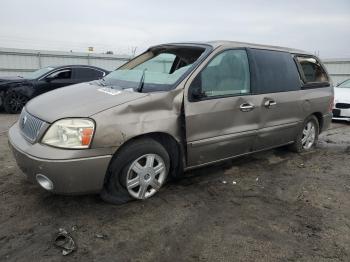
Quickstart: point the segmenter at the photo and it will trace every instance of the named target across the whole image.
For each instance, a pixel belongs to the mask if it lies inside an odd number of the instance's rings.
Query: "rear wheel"
[[[4,106],[5,112],[13,114],[19,113],[28,101],[28,98],[25,96],[19,93],[15,92],[10,92],[6,94],[4,100]]]
[[[159,143],[152,139],[141,139],[132,142],[120,151],[111,162],[107,176],[108,176],[104,189],[101,194],[101,197],[106,201],[115,204],[122,204],[134,199],[138,199],[143,200],[149,198],[158,192],[166,180],[169,172],[170,162],[169,156],[165,148]]]
[[[304,122],[302,130],[299,133],[296,139],[295,143],[290,146],[291,150],[298,153],[308,151],[312,149],[316,144],[318,140],[319,130],[319,124],[317,118],[314,116],[309,116]]]

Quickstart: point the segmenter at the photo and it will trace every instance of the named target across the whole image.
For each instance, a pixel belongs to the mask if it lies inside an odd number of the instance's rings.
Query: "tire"
[[[302,128],[299,132],[295,142],[291,145],[290,146],[290,150],[297,153],[301,153],[304,152],[309,151],[317,144],[319,132],[319,123],[316,117],[312,115],[307,118],[304,122]],[[314,128],[313,131],[309,130],[311,126],[312,127]],[[309,134],[307,131],[308,129],[310,132]],[[309,139],[306,138],[309,137]]]
[[[158,192],[161,187],[166,181],[169,173],[170,165],[170,161],[169,154],[163,146],[155,140],[147,138],[136,140],[127,145],[119,151],[111,161],[106,177],[104,188],[100,194],[101,198],[107,202],[114,204],[122,204],[137,199],[146,199]]]
[[[23,108],[28,101],[29,99],[25,96],[17,92],[12,92],[14,91],[10,92],[9,92],[5,95],[4,100],[3,107],[4,105],[5,112],[12,114],[20,113]]]

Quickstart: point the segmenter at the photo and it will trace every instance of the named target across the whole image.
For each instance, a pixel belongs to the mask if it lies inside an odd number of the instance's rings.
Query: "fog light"
[[[44,189],[49,191],[53,190],[53,183],[50,179],[45,176],[41,174],[37,174],[36,177],[36,179],[40,186],[44,188]]]

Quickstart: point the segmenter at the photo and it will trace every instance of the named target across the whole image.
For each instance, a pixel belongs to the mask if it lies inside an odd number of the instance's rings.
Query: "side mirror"
[[[193,101],[197,101],[204,97],[205,96],[200,87],[197,87],[193,86],[193,88],[192,86],[190,90],[191,100]]]
[[[201,82],[201,78],[200,74],[196,76],[196,77],[191,84],[191,85],[189,89],[190,100],[193,101],[197,101],[204,97],[205,97],[205,93],[202,91]]]

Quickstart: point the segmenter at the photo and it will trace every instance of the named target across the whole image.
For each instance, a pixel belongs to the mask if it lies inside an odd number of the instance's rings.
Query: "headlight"
[[[94,121],[87,119],[70,118],[72,119],[65,119],[59,120],[51,125],[49,129],[44,136],[41,143],[52,146],[64,148],[75,148],[80,149],[89,147],[94,133],[95,126]]]

